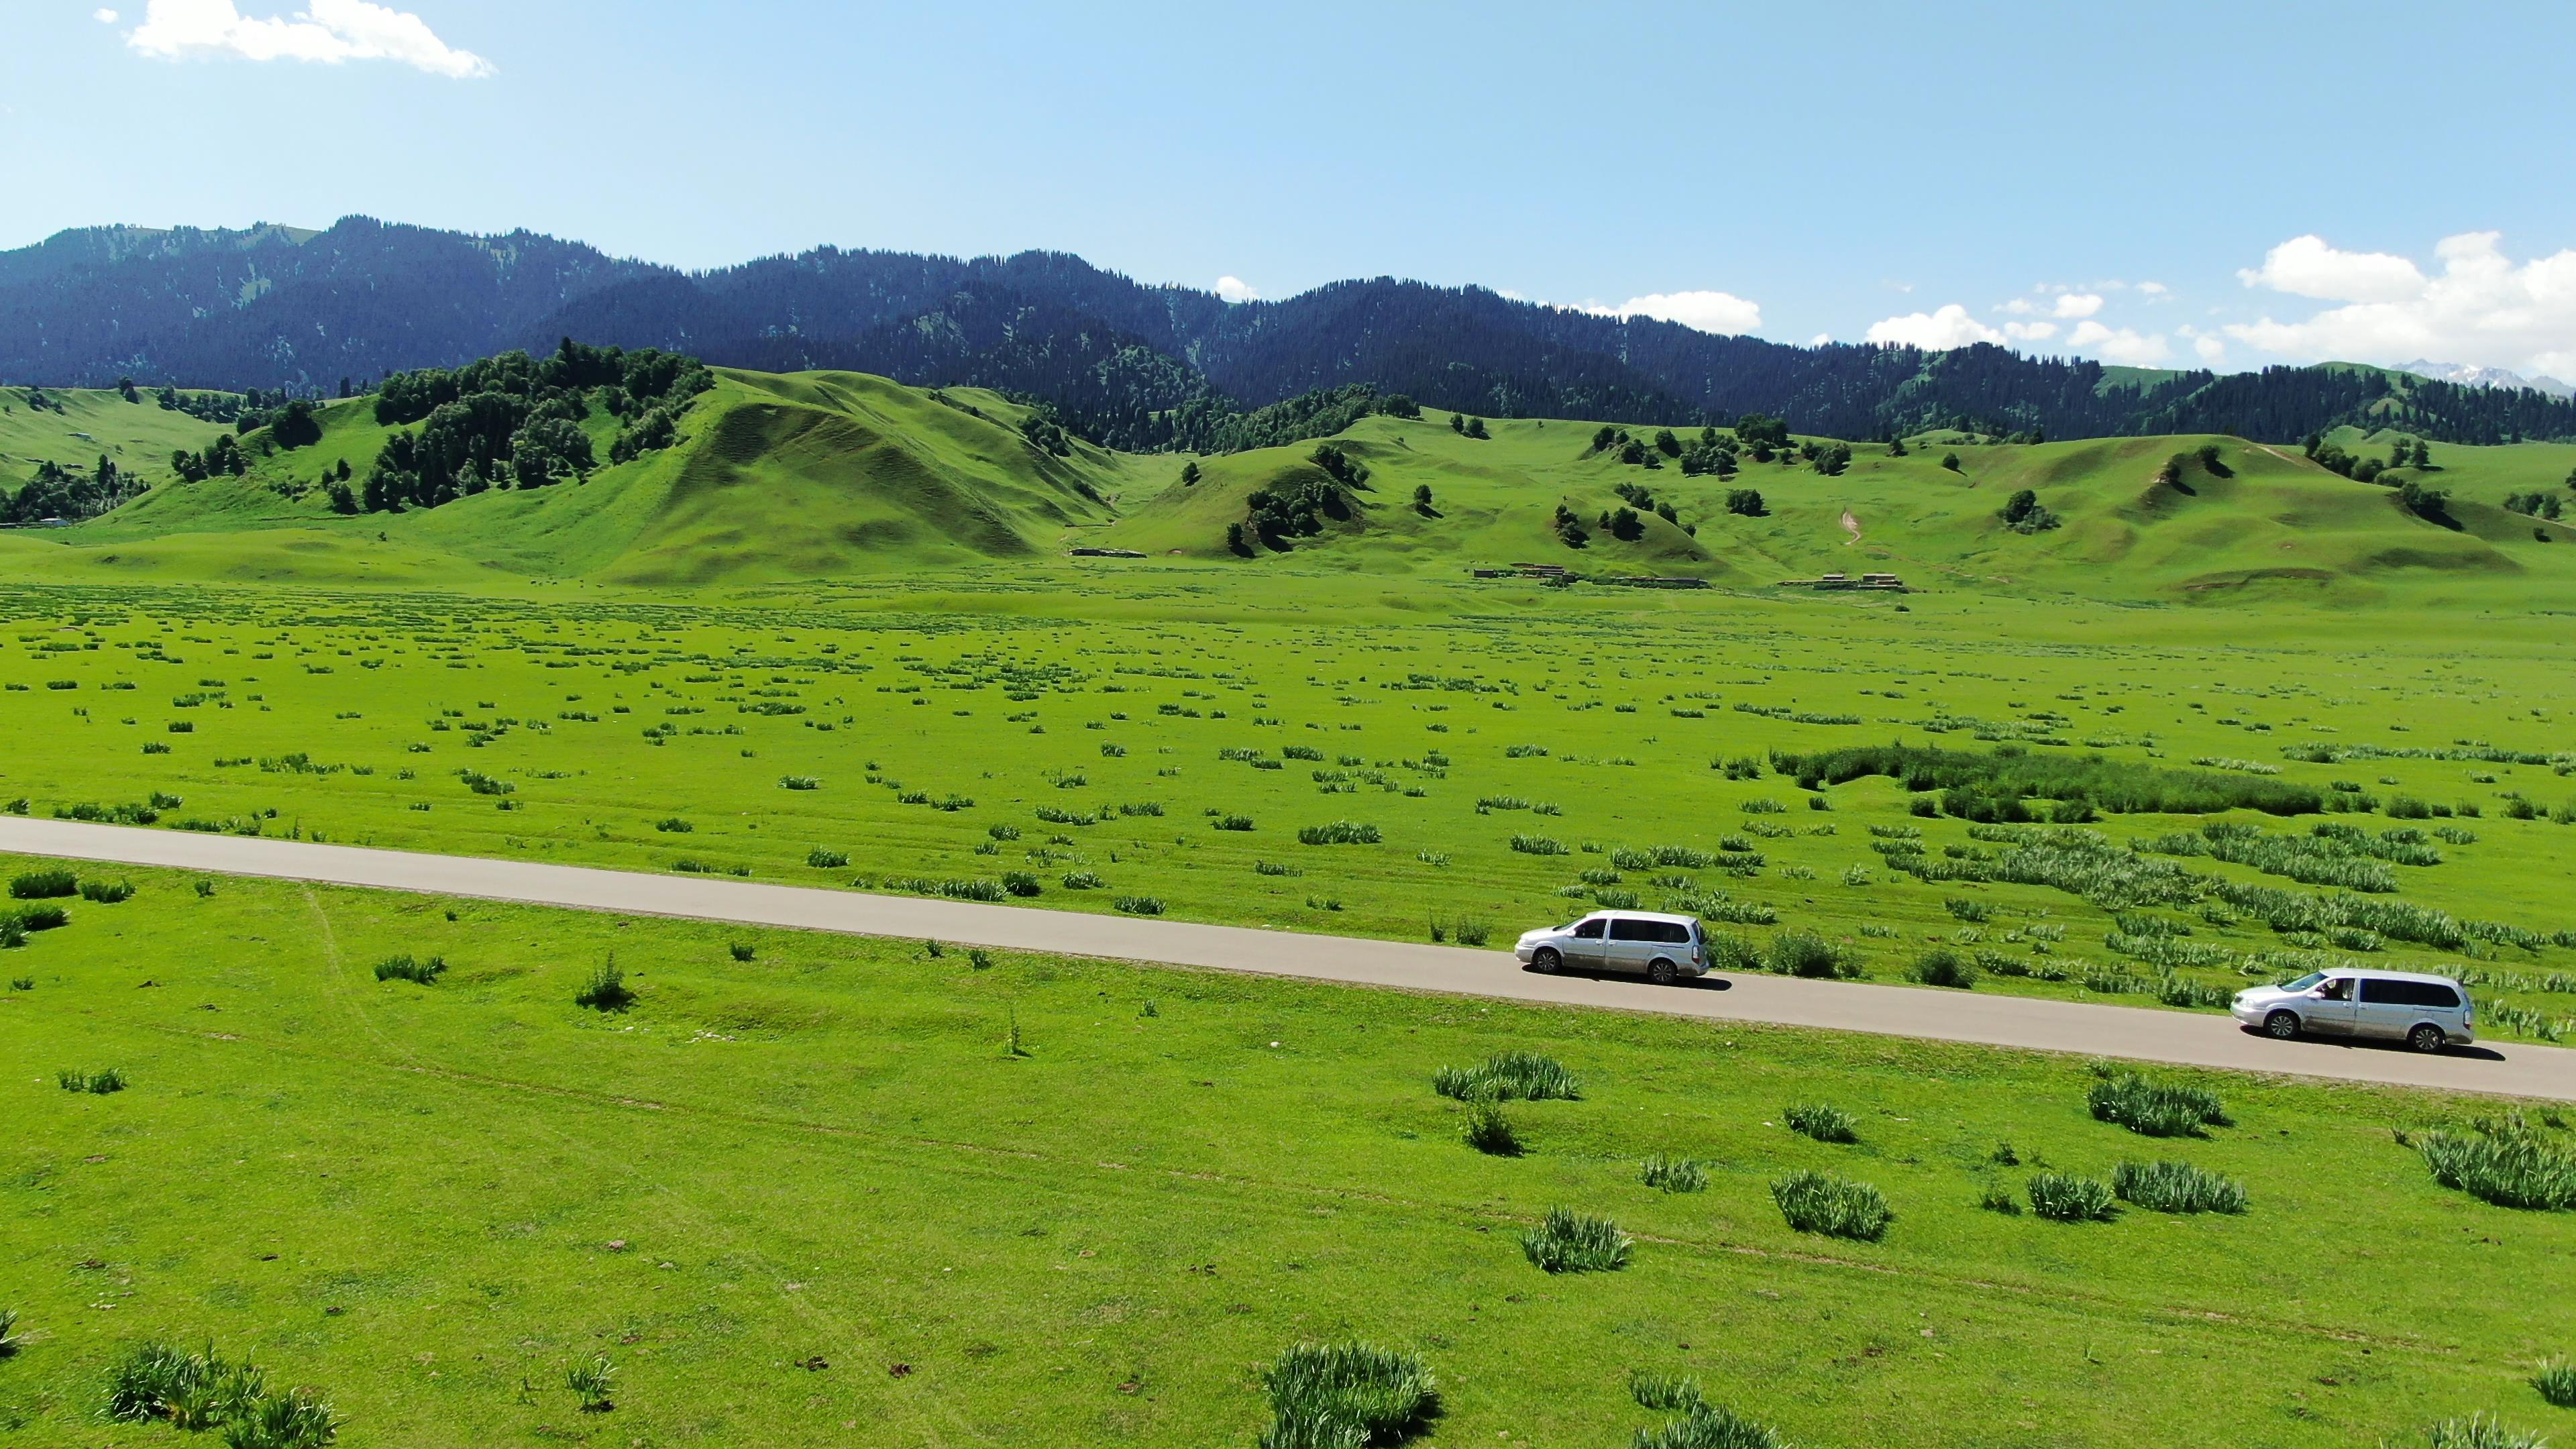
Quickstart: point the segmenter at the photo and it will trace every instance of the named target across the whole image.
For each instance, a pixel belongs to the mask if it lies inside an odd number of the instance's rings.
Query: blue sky
[[[823,243],[969,254],[1055,247],[1140,278],[1284,295],[1343,276],[1390,274],[1656,315],[1779,339],[2003,340],[2032,351],[2229,368],[2328,357],[2454,361],[2576,376],[2576,187],[2569,184],[2565,58],[2576,53],[2576,6],[2239,4],[1302,5],[884,6],[799,0],[103,0],[15,0],[0,65],[0,140],[12,162],[0,247],[87,223],[322,225],[347,212],[470,230],[535,229],[690,268]]]

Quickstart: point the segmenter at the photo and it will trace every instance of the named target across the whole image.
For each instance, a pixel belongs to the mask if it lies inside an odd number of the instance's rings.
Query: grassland
[[[0,387],[0,493],[13,493],[47,460],[88,470],[104,455],[121,469],[160,484],[173,480],[169,460],[174,451],[202,449],[227,429],[178,411],[161,409],[148,393],[137,403],[129,403],[115,390],[41,389],[49,405],[39,409],[30,402],[31,389]]]
[[[1800,1444],[2415,1444],[2430,1420],[2484,1410],[2541,1430],[2563,1420],[2525,1381],[2576,1337],[2576,1311],[2554,1286],[2576,1241],[2576,1216],[2495,1209],[2439,1187],[2401,1139],[2492,1108],[2382,1091],[2201,1075],[2233,1124],[2155,1141],[2093,1118],[2083,1063],[1905,1042],[1456,1001],[1292,983],[328,890],[133,871],[131,901],[88,904],[5,961],[29,985],[0,995],[8,1134],[0,1170],[0,1277],[28,1342],[0,1365],[0,1425],[31,1442],[203,1442],[97,1420],[107,1364],[146,1337],[215,1345],[332,1399],[353,1443],[938,1443],[1247,1443],[1264,1419],[1257,1369],[1298,1339],[1362,1337],[1421,1353],[1441,1384],[1436,1442],[1606,1443],[1656,1419],[1626,1401],[1630,1369],[1685,1373]],[[1979,1208],[2045,1170],[2105,1181],[2119,1164],[2170,1158],[2242,1184],[2250,1210],[2067,1224]],[[1469,1105],[1434,1093],[1433,1073],[1516,1049],[1552,1055],[1580,1077],[1580,1100],[1506,1103],[1526,1156],[1487,1156],[1458,1140]],[[1809,1169],[1878,1188],[1895,1217],[1876,1243],[1791,1232],[1770,1184]],[[1636,1241],[1624,1271],[1548,1276],[1524,1261],[1519,1235],[1556,1206],[1610,1218]],[[574,1006],[583,978],[612,951],[637,999],[617,1014]],[[584,1414],[563,1375],[602,1354],[616,1366],[612,1411]],[[1820,1142],[1787,1130],[1787,1104],[1841,1107],[1859,1141]],[[1665,1193],[1638,1181],[1652,1153],[1701,1163],[1705,1190]],[[128,1085],[112,1095],[61,1091],[56,1071],[116,1068]],[[433,986],[374,977],[393,954],[449,963]],[[2324,1221],[2362,1271],[2318,1272],[2311,1248]]]

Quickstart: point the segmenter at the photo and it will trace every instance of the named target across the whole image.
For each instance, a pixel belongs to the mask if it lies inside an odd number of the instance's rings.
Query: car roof
[[[2456,986],[2461,985],[2457,978],[2436,974],[2354,967],[2350,968],[2335,968],[2321,973],[2328,976],[2409,981]]]
[[[1622,918],[1659,921],[1685,925],[1695,923],[1697,917],[1688,915],[1621,909],[1596,911],[1589,915],[1606,917],[1615,916]]]

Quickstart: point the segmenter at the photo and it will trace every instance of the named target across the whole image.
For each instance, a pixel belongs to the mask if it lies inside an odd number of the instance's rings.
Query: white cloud
[[[2104,300],[2099,294],[2070,292],[2059,295],[2055,300],[2051,315],[2061,319],[2080,319],[2093,317],[2103,306]]]
[[[2170,341],[2162,334],[2143,334],[2128,328],[2114,329],[2096,320],[2087,319],[2079,323],[2067,339],[2069,346],[2079,351],[2089,351],[2112,363],[2137,366],[2157,366],[2171,357]]]
[[[2013,321],[2004,324],[2003,331],[2007,336],[2017,341],[2037,342],[2051,339],[2059,330],[2054,322],[2025,322]]]
[[[2226,354],[2226,344],[2221,338],[2210,335],[2203,335],[2193,338],[2193,348],[2202,362],[2214,365],[2224,361]]]
[[[2135,285],[2136,289],[2143,295],[2153,298],[2160,298],[2168,295],[2170,289],[2164,284],[2152,281],[2143,281]]]
[[[1635,297],[1615,307],[1586,306],[1584,310],[1621,317],[1643,316],[1674,323],[1712,334],[1731,335],[1754,331],[1762,325],[1759,304],[1722,291],[1695,290],[1664,294],[1651,294]]]
[[[2340,251],[2312,233],[2287,241],[2269,250],[2261,268],[2240,270],[2237,275],[2247,287],[2263,287],[2313,299],[2355,303],[2399,301],[2421,292],[2426,279],[2411,260],[2389,254]]]
[[[226,55],[254,61],[289,60],[335,64],[353,60],[392,60],[432,74],[462,79],[490,76],[495,69],[480,56],[448,46],[416,15],[360,0],[308,0],[309,8],[288,18],[252,18],[241,15],[232,0],[148,0],[144,21],[125,38],[129,47],[143,54],[166,59]]]
[[[2576,248],[2517,264],[2503,253],[2498,232],[2476,232],[2445,237],[2434,250],[2442,271],[2430,278],[2405,257],[2335,252],[2313,237],[2301,237],[2271,250],[2262,269],[2243,273],[2250,284],[2343,304],[2295,321],[2260,320],[2222,328],[2228,336],[2262,351],[2301,361],[2340,359],[2389,363],[2417,358],[2563,375],[2576,367]]]
[[[1215,291],[1222,299],[1230,303],[1240,303],[1258,300],[1260,295],[1257,289],[1236,276],[1226,275],[1219,278],[1215,284]]]
[[[1979,342],[2002,343],[2005,336],[1971,317],[1964,307],[1956,303],[1942,306],[1930,314],[1918,312],[1873,323],[1864,336],[1873,344],[1910,346],[1926,350],[1952,350]]]
[[[1814,347],[1821,347],[1832,343],[1834,339],[1830,333],[1820,333],[1811,338],[1809,346]]]
[[[118,22],[119,16],[118,12],[112,9],[102,8],[94,11],[94,19],[103,24],[113,25]]]

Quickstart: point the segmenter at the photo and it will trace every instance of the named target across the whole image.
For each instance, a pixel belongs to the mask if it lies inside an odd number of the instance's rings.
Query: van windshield
[[[2304,991],[2314,987],[2325,979],[2324,973],[2312,972],[2283,984],[2279,989],[2290,991]]]

